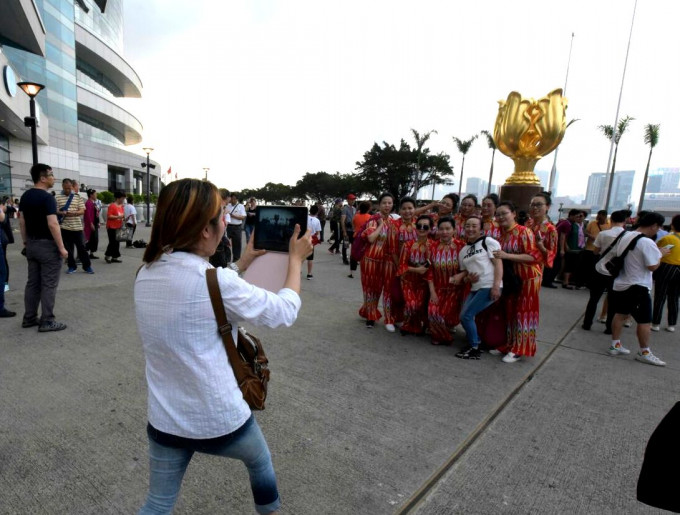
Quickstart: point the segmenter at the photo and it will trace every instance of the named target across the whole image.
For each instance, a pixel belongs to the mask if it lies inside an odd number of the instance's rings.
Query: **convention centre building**
[[[37,83],[45,87],[35,96],[36,137],[39,161],[51,165],[57,178],[72,178],[95,190],[122,190],[128,193],[146,193],[147,171],[141,164],[146,163],[147,155],[141,148],[143,129],[141,122],[119,103],[121,98],[142,98],[142,80],[123,56],[123,0],[1,0],[0,5],[0,68],[2,72],[2,84],[0,88],[0,196],[18,197],[32,185],[30,174],[33,158],[31,128],[26,125],[26,117],[30,123],[30,97],[17,83],[24,82]],[[157,193],[161,186],[161,167],[151,159],[153,165],[149,179],[151,193]]]

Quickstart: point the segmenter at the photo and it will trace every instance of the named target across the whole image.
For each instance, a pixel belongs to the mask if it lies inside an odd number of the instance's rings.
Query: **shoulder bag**
[[[625,258],[630,250],[634,249],[637,243],[643,236],[645,235],[641,234],[633,238],[624,251],[620,256],[617,255],[604,265],[611,277],[615,278],[619,276],[624,267],[625,262]]]
[[[270,373],[268,366],[268,360],[259,339],[242,328],[238,328],[238,348],[235,344],[232,335],[232,325],[228,322],[217,278],[217,272],[215,268],[207,269],[206,276],[209,292],[219,331],[231,366],[244,399],[253,410],[264,410]]]

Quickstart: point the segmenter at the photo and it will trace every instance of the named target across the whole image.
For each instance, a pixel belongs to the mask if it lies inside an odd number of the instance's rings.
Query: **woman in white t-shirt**
[[[132,243],[135,230],[136,230],[137,220],[136,218],[137,214],[136,208],[134,206],[134,199],[132,195],[128,195],[126,199],[127,203],[124,207],[125,224],[130,230],[128,238],[126,241],[126,248],[131,248],[133,247]]]
[[[468,243],[459,253],[459,261],[461,272],[451,277],[451,282],[456,285],[466,281],[471,283],[471,290],[463,306],[461,314],[461,323],[465,330],[470,345],[456,354],[457,358],[478,360],[480,356],[479,346],[481,342],[478,333],[475,320],[475,316],[499,299],[501,295],[503,268],[502,260],[494,257],[494,252],[501,249],[500,244],[495,239],[485,236],[482,231],[482,219],[476,216],[470,216],[464,223],[465,236]]]

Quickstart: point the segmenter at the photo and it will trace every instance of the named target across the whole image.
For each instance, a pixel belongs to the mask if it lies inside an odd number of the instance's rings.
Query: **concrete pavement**
[[[424,339],[387,333],[380,325],[368,331],[357,315],[361,294],[359,274],[350,280],[339,256],[329,256],[326,243],[317,247],[313,281],[303,281],[303,307],[295,327],[281,330],[255,329],[265,343],[273,372],[267,410],[256,415],[272,451],[285,513],[372,514],[409,513],[653,513],[635,500],[635,485],[647,437],[678,398],[679,334],[653,333],[653,349],[669,366],[660,369],[633,361],[633,357],[606,356],[609,340],[598,323],[590,333],[579,328],[588,293],[543,289],[538,356],[509,366],[491,355],[470,363],[454,358],[464,339],[450,347],[433,347]],[[4,335],[0,363],[0,514],[63,513],[75,514],[135,513],[143,501],[148,480],[144,362],[134,320],[131,289],[143,250],[123,249],[123,264],[94,263],[96,274],[62,275],[55,312],[70,327],[63,332],[43,334],[20,328],[26,267],[18,244],[9,246],[12,291],[6,296],[8,306],[20,316],[0,321]],[[175,514],[253,513],[245,467],[236,462],[197,454],[188,470]],[[626,330],[624,344],[635,350],[634,328]],[[149,230],[141,227],[136,236],[148,239]],[[103,231],[99,255],[103,258],[106,237]]]

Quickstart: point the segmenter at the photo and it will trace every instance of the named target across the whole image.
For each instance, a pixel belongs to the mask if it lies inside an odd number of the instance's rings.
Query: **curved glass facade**
[[[89,12],[85,13],[82,9],[76,7],[76,21],[99,37],[115,50],[122,55],[123,47],[123,7],[122,0],[107,0],[105,15],[98,8],[91,0],[80,0],[89,8]]]

